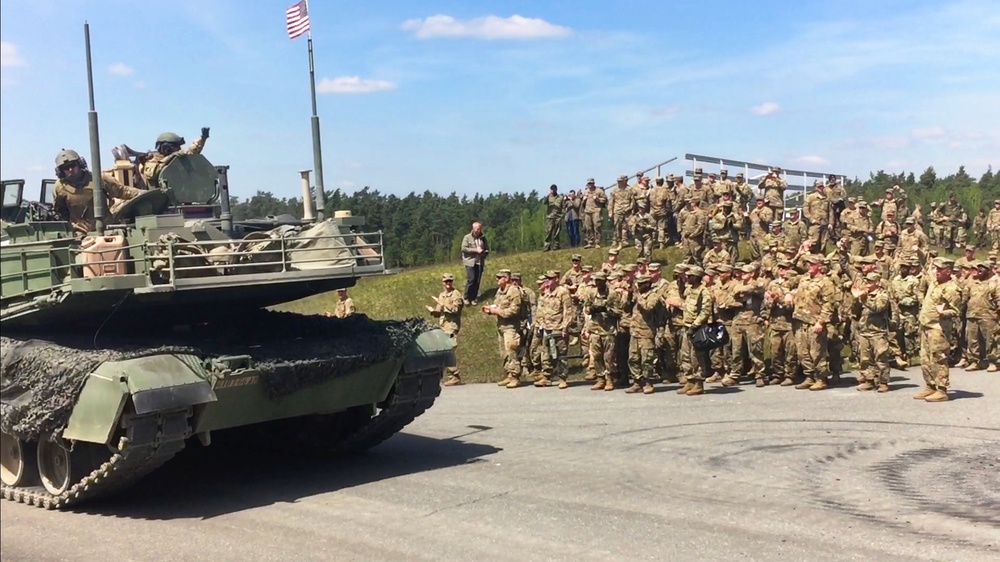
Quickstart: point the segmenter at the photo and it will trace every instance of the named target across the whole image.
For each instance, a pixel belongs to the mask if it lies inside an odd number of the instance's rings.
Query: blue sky
[[[396,195],[425,191],[471,193],[578,187],[591,175],[607,185],[613,178],[687,152],[864,177],[873,170],[921,172],[928,164],[947,175],[963,164],[974,177],[1000,162],[1000,18],[995,1],[688,2],[547,0],[482,2],[390,0],[367,2],[312,0],[311,9],[327,189],[355,190],[367,185]],[[89,156],[82,23],[90,21],[103,165],[110,165],[110,147],[123,143],[149,150],[157,134],[170,129],[193,140],[202,126],[212,126],[212,135],[205,153],[213,162],[230,164],[232,193],[245,197],[262,188],[283,196],[298,196],[298,170],[312,168],[306,38],[290,41],[284,31],[284,12],[293,0],[172,0],[163,4],[125,0],[4,0],[0,6],[0,176],[36,182],[51,175],[53,155],[62,147],[74,147]],[[683,170],[681,161],[663,173]]]

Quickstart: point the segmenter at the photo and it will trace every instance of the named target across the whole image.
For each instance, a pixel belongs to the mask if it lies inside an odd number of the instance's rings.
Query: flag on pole
[[[309,18],[306,0],[302,0],[286,10],[286,29],[290,39],[294,39],[309,31],[310,27],[309,22]]]

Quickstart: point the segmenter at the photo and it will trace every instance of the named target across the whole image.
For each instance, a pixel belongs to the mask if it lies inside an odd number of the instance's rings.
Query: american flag
[[[294,39],[309,31],[310,27],[306,0],[302,0],[286,10],[286,28],[290,39]]]

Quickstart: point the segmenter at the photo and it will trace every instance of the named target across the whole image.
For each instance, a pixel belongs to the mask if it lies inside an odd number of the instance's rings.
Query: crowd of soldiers
[[[889,392],[890,365],[901,369],[919,360],[926,386],[913,397],[930,402],[948,401],[949,366],[996,372],[1000,363],[1000,333],[996,330],[1000,308],[1000,200],[985,220],[993,248],[987,261],[975,260],[975,245],[965,246],[967,216],[953,193],[944,204],[930,206],[931,237],[926,236],[920,206],[908,207],[905,191],[896,185],[877,201],[856,200],[835,177],[816,182],[800,209],[785,209],[785,182],[776,168],[752,188],[741,174],[730,180],[726,171],[706,176],[697,168],[690,187],[679,177],[648,179],[640,173],[634,186],[622,175],[610,197],[590,179],[578,196],[586,247],[600,247],[601,211],[606,208],[615,228],[605,264],[588,265],[575,253],[565,274],[551,269],[535,279],[538,288],[532,290],[517,271],[498,270],[496,299],[480,311],[496,317],[504,375],[501,387],[568,385],[568,349],[579,345],[586,379],[593,381],[592,391],[626,387],[625,393],[655,393],[658,383],[678,384],[677,394],[702,395],[708,382],[734,387],[746,378],[759,387],[778,385],[818,391],[840,384],[846,346],[858,371],[857,390]],[[462,302],[447,277],[437,307],[427,307],[457,334]],[[722,323],[730,337],[727,345],[709,352],[696,349],[691,336],[709,323]],[[683,256],[668,279],[663,265],[649,261],[654,247],[680,246]],[[633,243],[638,254],[635,263],[618,263],[620,250]],[[962,245],[966,253],[956,261],[936,254]],[[881,221],[872,223],[871,208],[881,208]],[[445,384],[461,384],[456,370]],[[553,189],[547,204],[555,205]],[[744,239],[744,253],[736,243]]]

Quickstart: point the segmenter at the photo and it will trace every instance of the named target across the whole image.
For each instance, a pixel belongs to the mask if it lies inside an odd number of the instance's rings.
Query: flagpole
[[[312,112],[311,120],[315,177],[315,195],[317,220],[324,220],[325,203],[324,182],[319,118],[317,110],[315,76],[313,56],[313,47],[310,24],[307,39],[310,81]],[[308,0],[306,0],[306,12],[311,16],[308,5]]]

